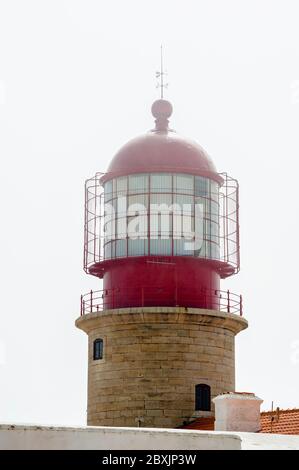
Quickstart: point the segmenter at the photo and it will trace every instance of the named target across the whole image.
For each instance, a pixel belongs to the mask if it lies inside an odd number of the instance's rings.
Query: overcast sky
[[[100,281],[84,273],[82,268],[84,180],[98,171],[104,171],[115,152],[129,139],[153,127],[150,105],[157,97],[155,73],[159,66],[159,47],[163,42],[169,86],[166,96],[174,106],[171,127],[199,142],[212,157],[219,171],[226,171],[240,182],[241,226],[241,272],[221,285],[244,296],[244,313],[251,326],[236,338],[237,391],[254,392],[264,400],[263,409],[270,409],[271,401],[283,408],[299,407],[299,308],[298,257],[299,81],[299,1],[252,0],[248,1],[218,0],[153,1],[0,0],[0,156],[1,160],[0,191],[1,219],[0,244],[1,321],[0,336],[0,421],[69,424],[84,424],[86,418],[87,336],[73,325],[79,311],[80,294],[100,287]]]

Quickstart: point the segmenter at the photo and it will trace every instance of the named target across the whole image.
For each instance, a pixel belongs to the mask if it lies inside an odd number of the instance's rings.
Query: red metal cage
[[[219,178],[222,182],[217,188],[217,194],[212,192],[201,197],[206,211],[204,216],[205,224],[215,223],[209,219],[214,219],[218,225],[217,233],[203,234],[203,242],[210,248],[200,253],[188,253],[188,255],[203,259],[213,260],[221,266],[219,270],[221,277],[226,277],[239,271],[240,262],[239,239],[239,195],[238,182],[225,173],[219,173]],[[107,215],[105,211],[106,196],[101,180],[104,174],[98,173],[92,178],[87,180],[85,186],[85,219],[84,242],[84,268],[86,272],[94,274],[92,267],[107,260],[131,257],[129,250],[125,247],[122,253],[115,254],[115,247],[119,242],[117,233],[110,243],[114,250],[110,250],[109,255],[105,249],[108,245],[105,235],[105,230]],[[148,203],[158,192],[148,189],[142,192],[142,188],[134,191],[127,187],[122,187],[121,196],[144,196]],[[150,252],[149,242],[151,235],[150,229],[144,235],[144,249],[140,250],[137,256],[156,256]],[[112,205],[120,192],[117,188],[117,178],[111,182],[111,199]],[[169,252],[164,256],[183,256],[175,252],[175,238],[171,237]],[[160,188],[159,193],[160,197],[170,194],[172,200],[178,196],[178,192],[170,191]],[[196,201],[196,195],[181,189],[179,197],[183,198],[194,197]],[[123,246],[129,243],[127,235],[122,241]],[[150,210],[147,214],[147,225],[150,226]],[[159,260],[164,253],[158,253]],[[216,207],[213,214],[211,207]],[[118,220],[112,220],[115,225]]]

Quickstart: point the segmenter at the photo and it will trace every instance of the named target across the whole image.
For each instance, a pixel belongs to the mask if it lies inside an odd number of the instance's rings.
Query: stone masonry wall
[[[205,383],[211,386],[211,398],[228,391],[234,391],[235,383],[235,370],[234,337],[236,333],[247,326],[246,320],[234,315],[223,314],[219,312],[196,309],[164,308],[149,308],[145,309],[128,309],[114,310],[88,315],[77,320],[77,326],[87,332],[89,337],[88,412],[87,425],[128,426],[137,426],[139,421],[141,427],[176,427],[191,419],[195,411],[195,384]],[[98,338],[102,338],[104,342],[103,360],[93,360],[93,341]]]

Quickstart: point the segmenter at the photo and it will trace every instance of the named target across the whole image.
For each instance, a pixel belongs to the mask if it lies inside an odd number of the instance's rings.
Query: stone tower
[[[84,266],[87,273],[103,279],[103,289],[81,297],[81,314],[75,325],[88,334],[88,425],[167,427],[177,427],[197,416],[213,415],[213,398],[221,393],[235,391],[235,335],[248,326],[242,315],[242,297],[220,289],[220,280],[239,272],[238,182],[224,173],[218,173],[208,154],[195,142],[181,137],[168,128],[168,120],[172,113],[172,106],[168,101],[160,99],[153,104],[152,111],[155,118],[155,128],[145,135],[128,142],[114,157],[106,173],[97,174],[86,182],[85,219],[85,247]]]

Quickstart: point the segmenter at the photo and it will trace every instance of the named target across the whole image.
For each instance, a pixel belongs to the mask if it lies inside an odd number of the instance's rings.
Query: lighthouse
[[[85,182],[84,268],[87,273],[102,280],[102,288],[81,296],[81,314],[75,325],[88,334],[88,392],[87,425],[166,427],[174,428],[201,416],[213,416],[214,411],[212,399],[219,394],[235,391],[235,335],[248,326],[243,314],[242,297],[221,288],[221,280],[237,273],[240,265],[239,222],[239,190],[237,180],[224,173],[219,173],[210,157],[198,143],[177,134],[169,124],[173,111],[171,103],[163,98],[154,102],[151,109],[154,120],[152,129],[145,134],[126,143],[115,155],[105,173],[99,173]]]

